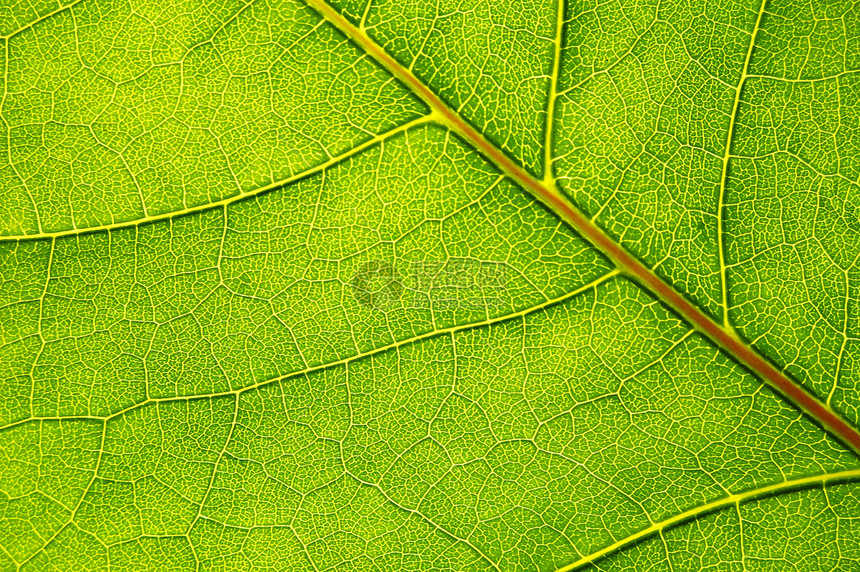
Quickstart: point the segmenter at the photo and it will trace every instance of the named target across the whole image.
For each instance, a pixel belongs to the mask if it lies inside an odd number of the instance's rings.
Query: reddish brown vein
[[[357,27],[322,0],[306,0],[312,7],[423,100],[431,109],[440,123],[444,124],[460,135],[508,176],[515,181],[616,263],[619,269],[672,308],[698,330],[727,352],[763,381],[775,389],[860,455],[860,433],[797,383],[767,361],[730,331],[716,323],[607,235],[575,207],[554,185],[550,186],[532,176],[449,107],[417,77],[386,52],[361,29]]]

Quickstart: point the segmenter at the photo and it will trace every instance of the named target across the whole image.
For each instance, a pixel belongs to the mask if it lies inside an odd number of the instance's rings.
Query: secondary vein
[[[275,181],[269,184],[216,201],[202,204],[187,208],[105,225],[20,235],[10,235],[0,236],[0,243],[7,242],[53,238],[116,230],[179,217],[194,213],[206,211],[232,204],[293,183],[319,173],[352,157],[383,141],[417,126],[433,122],[435,115],[431,113],[419,117],[377,135],[339,155],[333,157],[324,162],[283,179]]]
[[[759,498],[776,495],[794,490],[823,486],[830,483],[846,482],[860,480],[860,470],[856,469],[833,473],[800,478],[779,483],[740,493],[730,495],[698,506],[656,523],[559,569],[555,572],[573,572],[640,541],[686,522],[731,506],[737,506]]]
[[[573,290],[556,297],[517,311],[475,322],[471,322],[433,330],[335,360],[310,366],[227,391],[165,397],[150,397],[143,401],[135,403],[107,415],[32,416],[12,422],[0,427],[0,432],[34,421],[90,420],[105,421],[115,418],[147,405],[176,401],[234,396],[249,392],[271,384],[347,364],[405,346],[440,336],[521,319],[564,302],[593,289],[619,275],[618,269],[608,272]]]
[[[550,79],[549,93],[544,131],[545,140],[544,147],[543,184],[548,185],[554,185],[555,181],[552,163],[552,139],[555,110],[558,93],[557,89],[560,72],[566,0],[556,0],[557,4],[556,25],[556,35],[554,45],[553,62]]]
[[[744,62],[741,75],[735,90],[726,142],[722,159],[722,168],[717,209],[717,240],[719,255],[721,294],[721,305],[723,316],[723,328],[731,328],[728,315],[727,268],[725,261],[723,228],[724,224],[724,219],[723,215],[731,149],[736,127],[742,91],[748,75],[749,66],[759,30],[762,17],[764,13],[767,0],[761,0],[757,16]]]

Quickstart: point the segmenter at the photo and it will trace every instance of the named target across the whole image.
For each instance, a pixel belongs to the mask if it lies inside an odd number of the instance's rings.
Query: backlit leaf
[[[847,2],[444,0],[283,0],[156,2],[145,0],[0,1],[0,570],[311,570],[565,571],[580,570],[854,570],[860,563],[860,353],[860,6]]]

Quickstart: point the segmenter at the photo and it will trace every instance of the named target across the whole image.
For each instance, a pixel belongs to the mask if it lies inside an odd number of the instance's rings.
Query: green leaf
[[[0,570],[541,570],[851,570],[860,560],[860,338],[860,9],[849,2],[572,2],[293,0],[168,3],[80,0],[65,3],[7,0],[0,8],[0,491]]]

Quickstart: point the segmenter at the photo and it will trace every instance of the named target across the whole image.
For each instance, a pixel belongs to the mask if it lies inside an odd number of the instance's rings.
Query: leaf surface
[[[850,3],[629,3],[275,1],[172,4],[79,0],[68,3],[8,3],[0,16],[3,70],[0,188],[0,570],[572,570],[576,569],[847,570],[860,565],[854,538],[860,533],[860,460],[851,446],[858,417],[860,278],[858,271],[858,8]]]

